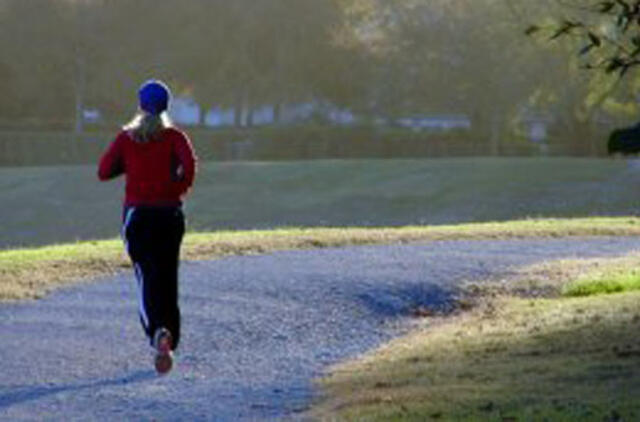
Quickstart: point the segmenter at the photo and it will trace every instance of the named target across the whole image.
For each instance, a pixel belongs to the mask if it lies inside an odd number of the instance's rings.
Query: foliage
[[[592,56],[594,61],[587,63],[585,67],[591,69],[601,69],[607,74],[616,73],[623,77],[631,68],[640,64],[640,0],[611,0],[593,2],[586,6],[579,3],[569,4],[570,8],[577,12],[577,16],[563,19],[559,22],[545,29],[551,31],[550,40],[575,36],[583,40],[583,44],[579,51],[580,56]],[[539,32],[543,27],[536,25],[532,25],[524,31],[529,35]]]
[[[175,0],[140,0],[135,2],[98,0],[76,1],[43,0],[36,2],[4,0],[0,8],[0,47],[5,53],[0,61],[0,85],[16,95],[4,101],[2,118],[36,117],[53,120],[73,115],[75,106],[98,107],[109,115],[122,119],[134,111],[135,99],[133,93],[142,80],[153,76],[168,80],[177,94],[191,94],[204,103],[226,106],[305,99],[313,96],[313,79],[329,68],[324,64],[333,61],[331,46],[327,34],[338,18],[330,0],[266,0],[259,2],[239,0],[233,2],[194,0],[187,3]]]
[[[548,76],[555,79],[555,89],[545,91],[552,95],[538,96],[538,100],[551,105],[551,109],[559,118],[555,129],[562,133],[570,131],[576,134],[575,139],[591,139],[591,149],[596,150],[594,142],[602,144],[613,127],[629,126],[635,121],[640,110],[637,101],[640,85],[640,77],[630,74],[623,80],[621,76],[627,74],[629,66],[615,67],[626,50],[625,45],[632,40],[635,26],[622,27],[626,16],[633,12],[633,8],[626,9],[625,5],[629,6],[629,2],[577,1],[551,0],[535,6],[526,6],[523,1],[509,0],[514,6],[525,11],[522,27],[526,27],[526,22],[534,22],[523,31],[543,48],[554,50],[561,59],[555,64],[566,69],[565,76],[559,79],[560,72],[547,72]],[[597,137],[587,135],[594,132]]]

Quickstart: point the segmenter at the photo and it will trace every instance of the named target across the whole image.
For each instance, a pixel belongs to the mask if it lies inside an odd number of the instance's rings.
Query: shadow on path
[[[19,387],[7,392],[0,392],[0,409],[5,408],[21,403],[39,399],[48,396],[63,392],[71,392],[91,389],[105,387],[123,385],[153,380],[157,378],[157,374],[151,370],[140,370],[128,375],[116,378],[76,384],[41,386],[29,386]]]
[[[433,284],[415,283],[409,283],[405,285],[379,287],[371,288],[367,292],[357,295],[358,299],[373,312],[378,315],[385,317],[398,317],[410,315],[411,312],[422,307],[428,307],[431,309],[446,312],[453,310],[456,290],[450,287],[448,288]]]

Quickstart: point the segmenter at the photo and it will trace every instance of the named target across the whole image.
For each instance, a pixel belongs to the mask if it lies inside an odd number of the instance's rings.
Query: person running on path
[[[196,170],[196,158],[191,142],[186,134],[174,127],[167,114],[171,96],[169,88],[161,81],[151,79],[142,85],[138,92],[139,110],[133,120],[123,128],[101,157],[98,169],[98,179],[105,181],[124,174],[126,178],[123,218],[122,237],[133,265],[138,286],[140,322],[155,352],[155,369],[162,374],[167,373],[173,365],[173,351],[177,348],[180,338],[180,311],[178,303],[178,268],[180,247],[185,229],[185,222],[182,207],[183,199],[193,184]]]

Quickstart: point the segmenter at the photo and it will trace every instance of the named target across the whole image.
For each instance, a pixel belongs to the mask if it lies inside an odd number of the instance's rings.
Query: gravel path
[[[421,244],[296,251],[182,264],[181,298],[184,320],[183,341],[175,370],[167,377],[157,377],[152,370],[151,353],[138,326],[133,278],[129,273],[84,285],[60,290],[37,302],[0,305],[0,421],[108,421],[213,421],[298,419],[313,398],[312,381],[327,365],[370,349],[402,331],[409,309],[425,303],[444,304],[454,287],[462,281],[508,272],[515,267],[549,259],[619,255],[640,248],[640,238],[590,238],[560,240],[450,241]]]

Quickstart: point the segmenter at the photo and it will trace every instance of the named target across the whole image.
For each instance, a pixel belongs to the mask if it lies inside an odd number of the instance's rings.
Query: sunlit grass
[[[636,270],[626,273],[617,274],[591,279],[580,279],[570,283],[563,290],[564,296],[589,296],[601,294],[608,294],[640,290],[640,272]]]

